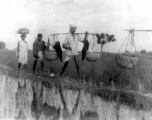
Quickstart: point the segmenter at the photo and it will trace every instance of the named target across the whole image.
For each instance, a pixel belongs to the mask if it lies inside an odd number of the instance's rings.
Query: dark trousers
[[[34,60],[33,67],[33,73],[35,73],[35,71],[37,63],[38,60],[36,60],[38,59]],[[44,61],[41,61],[41,70],[43,73],[44,65]]]
[[[80,78],[79,64],[79,60],[78,55],[75,55],[73,56],[74,60],[77,70],[78,77]],[[66,69],[69,63],[69,61],[66,61],[64,64],[64,65],[61,71],[60,76],[62,76]]]
[[[18,71],[20,69],[21,65],[21,63],[18,63]],[[26,71],[27,67],[27,64],[24,64],[24,68]]]

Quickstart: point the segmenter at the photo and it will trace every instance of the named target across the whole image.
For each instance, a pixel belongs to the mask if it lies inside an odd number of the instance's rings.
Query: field
[[[113,84],[118,87],[124,88],[125,87],[132,90],[139,91],[137,90],[142,90],[145,92],[151,92],[152,90],[152,86],[151,88],[152,82],[152,74],[151,76],[152,70],[152,66],[151,68],[152,62],[152,57],[150,56],[140,55],[139,57],[139,61],[135,69],[127,69],[121,68],[116,64],[115,59],[115,54],[114,54],[108,53],[110,54],[103,54],[101,60],[96,62],[89,62],[85,59],[83,63],[80,67],[81,67],[81,78],[83,82],[84,80],[88,83],[91,81],[97,85],[102,86],[110,86]],[[7,66],[13,68],[13,70],[17,71],[17,61],[16,56],[14,51],[0,51],[0,56],[1,56],[0,60],[0,64],[6,65]],[[63,65],[63,61],[62,63],[58,60],[54,61],[50,61],[52,62],[45,61],[45,72],[46,76],[48,74],[48,70],[53,71],[55,71],[57,75],[59,74],[61,69]],[[71,60],[69,65],[64,74],[63,77],[69,77],[77,80],[77,77],[76,68],[73,60]],[[32,74],[32,67],[34,59],[31,50],[30,53],[28,63],[28,68],[27,72],[31,74]],[[40,75],[40,63],[37,64],[36,73],[38,75]],[[81,54],[79,54],[79,58],[81,62]],[[65,56],[65,53],[63,53],[63,60]],[[22,66],[21,69],[23,69]]]
[[[126,104],[126,99],[129,99],[128,104],[131,101],[135,101],[130,103],[136,103],[136,101],[140,102],[140,104],[146,104],[146,107],[148,102],[144,103],[146,95],[147,96],[149,97],[149,93],[150,95],[152,91],[152,65],[152,56],[144,55],[139,55],[139,61],[135,69],[127,69],[121,68],[116,64],[115,59],[115,54],[110,53],[108,54],[103,54],[101,60],[96,62],[91,63],[85,60],[81,66],[81,86],[85,85],[91,87],[87,89],[90,90],[96,88],[99,90],[93,93],[99,95],[103,98],[109,99],[109,97],[115,100],[117,95],[122,95],[120,99],[124,100]],[[13,70],[12,72],[16,71],[17,73],[17,61],[16,56],[14,51],[0,51],[0,65],[4,65],[9,67]],[[49,77],[48,70],[55,71],[58,77],[58,75],[63,65],[63,61],[62,64],[58,59],[57,61],[53,61],[51,62],[45,61],[45,73],[46,77],[42,79],[50,79],[51,82],[51,78]],[[64,74],[62,78],[65,79],[71,78],[69,80],[70,83],[71,81],[72,87],[76,83],[78,79],[77,77],[75,65],[73,61],[74,60],[71,60],[69,65]],[[35,76],[39,76],[41,72],[40,71],[40,63],[38,63],[37,68],[36,75],[32,75],[32,67],[34,59],[31,51],[30,50],[30,54],[28,62],[28,68],[27,73],[31,75],[31,79]],[[81,53],[79,56],[80,62],[81,60]],[[63,55],[63,60],[65,56],[65,52]],[[149,105],[152,105],[151,101]],[[118,90],[113,90],[115,89],[120,89]],[[70,87],[69,84],[68,87]]]

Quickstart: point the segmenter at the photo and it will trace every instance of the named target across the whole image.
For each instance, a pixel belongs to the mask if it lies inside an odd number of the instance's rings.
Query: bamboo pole
[[[135,30],[132,29],[128,30],[124,30],[127,31],[132,31],[145,32],[152,32],[152,30]]]
[[[53,34],[49,34],[49,36],[52,35],[65,35],[69,33],[55,33]],[[88,33],[89,35],[93,35],[97,33]],[[84,33],[74,33],[77,34],[86,34]]]

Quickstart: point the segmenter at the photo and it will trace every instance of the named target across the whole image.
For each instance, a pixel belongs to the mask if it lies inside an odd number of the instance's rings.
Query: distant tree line
[[[0,50],[4,50],[6,48],[6,44],[4,42],[0,41]]]
[[[144,54],[148,52],[144,49],[142,50],[141,51],[142,54]]]
[[[140,51],[140,53],[145,54],[152,54],[152,51],[147,51],[144,49]]]

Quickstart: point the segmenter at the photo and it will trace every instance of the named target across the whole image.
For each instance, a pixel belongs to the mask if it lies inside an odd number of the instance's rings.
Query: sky
[[[116,42],[108,43],[104,46],[103,51],[116,53],[127,36],[128,32],[123,30],[132,28],[136,29],[145,30],[145,29],[152,30],[152,14],[151,16],[152,6],[151,8],[152,0],[0,0],[0,13],[1,17],[0,22],[0,41],[5,41],[7,49],[13,49],[17,47],[17,42],[21,39],[19,34],[17,34],[17,30],[21,28],[26,28],[30,29],[30,33],[27,36],[26,40],[30,49],[32,49],[32,45],[38,33],[43,33],[43,40],[47,42],[49,34],[54,33],[64,33],[69,31],[69,24],[73,24],[77,25],[77,32],[85,32],[85,31],[97,33],[106,33],[115,35]],[[152,51],[152,32],[135,32],[135,43],[137,51],[142,51],[140,50],[145,49],[148,51]],[[57,36],[62,43],[64,39],[64,35]],[[79,50],[81,50],[83,45],[81,42],[79,45]]]

